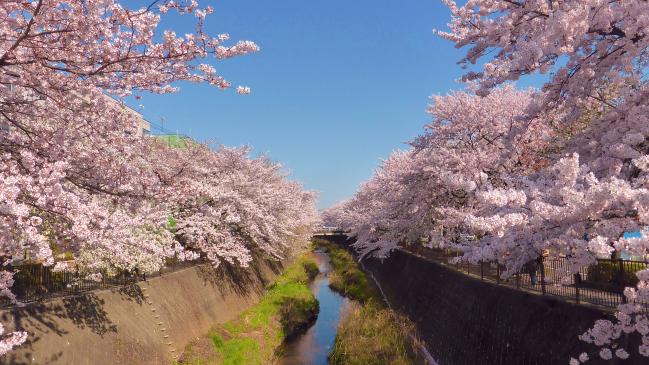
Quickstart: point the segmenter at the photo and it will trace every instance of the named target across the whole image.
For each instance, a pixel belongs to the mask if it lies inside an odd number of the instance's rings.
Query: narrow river
[[[332,291],[329,287],[329,280],[328,275],[331,270],[330,260],[326,253],[319,251],[314,253],[320,272],[311,285],[311,289],[319,302],[320,310],[318,317],[314,325],[307,330],[307,332],[286,344],[283,358],[279,361],[279,365],[324,365],[328,364],[328,355],[333,346],[339,321],[350,304],[349,300]]]

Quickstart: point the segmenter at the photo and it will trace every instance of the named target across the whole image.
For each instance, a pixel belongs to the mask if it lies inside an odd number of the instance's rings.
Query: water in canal
[[[331,270],[329,257],[323,252],[317,251],[314,254],[320,270],[320,274],[315,279],[311,285],[311,289],[318,301],[320,306],[319,314],[315,323],[306,333],[294,339],[285,345],[284,355],[280,361],[279,365],[328,365],[327,357],[334,343],[337,327],[341,317],[349,306],[349,300],[332,291],[329,287],[328,275]]]

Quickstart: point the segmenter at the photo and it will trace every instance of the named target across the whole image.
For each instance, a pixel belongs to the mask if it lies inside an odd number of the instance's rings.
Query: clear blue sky
[[[463,70],[456,64],[463,54],[450,43],[435,36],[431,29],[446,29],[450,14],[439,0],[340,0],[318,1],[292,0],[202,0],[201,5],[211,4],[216,12],[207,18],[207,31],[212,34],[229,32],[233,40],[246,39],[255,41],[262,49],[259,53],[211,63],[235,85],[251,86],[253,94],[244,96],[203,85],[181,84],[181,91],[177,94],[145,96],[142,101],[144,117],[158,125],[163,117],[165,128],[187,134],[201,141],[209,140],[228,145],[251,145],[256,153],[266,153],[292,172],[292,177],[320,193],[319,207],[323,208],[352,195],[360,183],[369,178],[381,159],[419,133],[429,119],[425,111],[429,96],[463,86],[456,83]],[[179,35],[190,31],[191,18],[173,17],[162,23],[165,28],[174,28]],[[142,0],[129,0],[126,4],[143,4]]]

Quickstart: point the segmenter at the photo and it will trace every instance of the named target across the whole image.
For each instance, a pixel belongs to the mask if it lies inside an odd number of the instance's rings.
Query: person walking
[[[530,276],[530,280],[532,285],[537,285],[538,283],[538,278],[537,274],[540,269],[542,264],[541,260],[541,256],[538,257],[531,260],[530,260],[523,265],[522,270],[522,271],[526,273]]]

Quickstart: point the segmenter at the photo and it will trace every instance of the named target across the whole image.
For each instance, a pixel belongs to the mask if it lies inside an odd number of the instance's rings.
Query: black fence
[[[133,284],[146,279],[200,264],[205,263],[205,260],[195,260],[193,261],[169,261],[165,267],[153,273],[143,273],[136,270],[131,271],[117,270],[110,271],[104,270],[90,272],[79,269],[72,263],[69,268],[54,272],[51,267],[47,267],[40,264],[24,264],[9,268],[15,272],[14,283],[11,290],[16,296],[18,302],[23,304],[72,295],[76,295],[96,290],[107,289]],[[7,308],[17,305],[4,295],[0,300],[0,308]]]
[[[563,257],[555,258],[542,258],[536,270],[524,270],[506,279],[502,278],[503,267],[494,263],[484,263],[475,264],[467,263],[451,264],[450,260],[459,254],[448,250],[434,249],[415,246],[405,249],[410,252],[484,280],[518,289],[535,291],[545,295],[551,295],[579,303],[585,303],[614,309],[620,304],[626,303],[626,298],[623,293],[625,287],[633,287],[639,282],[634,272],[649,268],[648,262],[613,259],[598,259],[596,264],[583,268],[576,274],[571,271],[569,260]],[[648,310],[649,303],[640,303]]]

